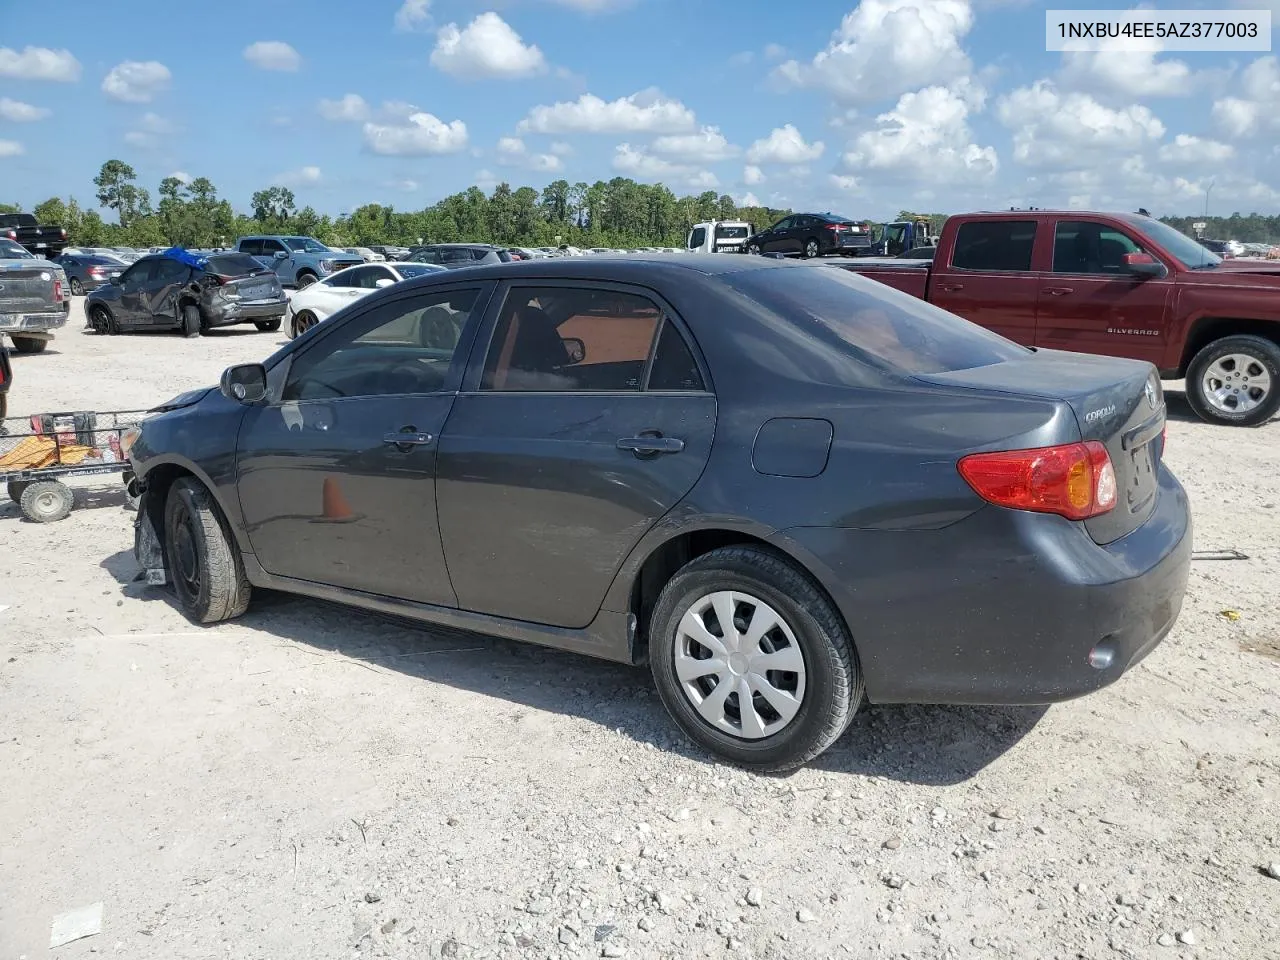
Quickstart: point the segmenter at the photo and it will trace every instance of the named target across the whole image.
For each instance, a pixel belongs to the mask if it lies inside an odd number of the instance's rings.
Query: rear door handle
[[[947,292],[957,292],[964,289],[964,285],[952,283],[950,284],[942,284],[941,287],[942,291]]]
[[[1048,287],[1043,288],[1043,292],[1052,296],[1061,296],[1069,294],[1073,292],[1073,288],[1069,287]]]
[[[647,458],[665,454],[673,454],[681,452],[685,448],[685,443],[682,439],[657,435],[643,435],[635,437],[617,439],[617,449],[630,451],[640,458]]]
[[[413,446],[428,445],[434,442],[434,437],[431,433],[416,432],[411,428],[397,432],[384,434],[383,443],[394,445],[402,449],[408,448]]]

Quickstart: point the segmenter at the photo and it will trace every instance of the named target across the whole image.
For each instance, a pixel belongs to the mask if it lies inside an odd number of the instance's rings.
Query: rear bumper
[[[988,507],[945,529],[928,531],[871,531],[807,528],[785,531],[778,545],[809,558],[848,622],[865,676],[869,698],[873,701],[972,704],[1044,704],[1079,697],[1112,683],[1143,658],[1169,633],[1180,611],[1190,567],[1191,520],[1185,491],[1164,467],[1156,510],[1142,527],[1112,544],[1098,547],[1079,524],[1056,517]],[[1104,670],[1091,666],[1089,653],[1100,646],[1112,655]]]
[[[9,314],[0,312],[0,333],[26,335],[52,331],[65,325],[69,314],[61,303],[51,312]]]
[[[202,307],[209,326],[213,327],[275,319],[283,317],[288,307],[288,300],[236,302],[220,301],[208,302]]]

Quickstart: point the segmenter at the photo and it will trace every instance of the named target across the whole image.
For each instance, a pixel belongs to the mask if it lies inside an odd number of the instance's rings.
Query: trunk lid
[[[284,294],[277,275],[272,271],[264,271],[233,279],[224,280],[221,288],[225,293],[238,295],[240,299],[248,301],[280,299]]]
[[[1158,470],[1163,453],[1163,435],[1166,411],[1162,389],[1154,367],[1148,363],[1118,358],[1092,356],[1049,350],[1040,350],[1024,359],[946,373],[923,375],[916,379],[945,386],[1037,397],[1065,402],[1074,414],[1083,440],[1097,440],[1106,446],[1117,478],[1117,504],[1111,511],[1083,522],[1091,537],[1099,544],[1111,543],[1141,526],[1154,510],[1158,488]]]

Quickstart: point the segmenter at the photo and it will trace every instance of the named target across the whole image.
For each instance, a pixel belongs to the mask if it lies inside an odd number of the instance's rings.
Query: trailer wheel
[[[68,516],[74,505],[74,495],[72,490],[62,482],[54,480],[32,481],[22,492],[20,499],[20,505],[23,515],[32,522],[49,523],[61,520]]]

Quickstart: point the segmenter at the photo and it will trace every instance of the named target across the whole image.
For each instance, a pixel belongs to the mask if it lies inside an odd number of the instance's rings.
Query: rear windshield
[[[231,253],[214,256],[208,258],[207,271],[218,276],[227,277],[237,277],[246,276],[259,272],[266,272],[266,268],[258,261],[247,254]]]
[[[0,258],[17,259],[34,259],[33,255],[20,245],[8,239],[0,239]]]
[[[397,270],[403,278],[411,278],[440,272],[444,269],[437,264],[427,263],[402,262],[395,265]]]
[[[833,337],[871,365],[899,374],[930,374],[974,368],[1027,356],[1029,350],[994,333],[897,290],[835,267],[798,265],[792,268],[760,269],[727,275],[730,286],[828,343]]]
[[[744,226],[730,226],[718,225],[715,230],[716,239],[744,239],[748,237],[749,233],[748,227]]]
[[[412,254],[412,260],[425,263],[439,264],[469,261],[476,259],[471,248],[459,247],[447,248],[429,248],[416,251]]]

